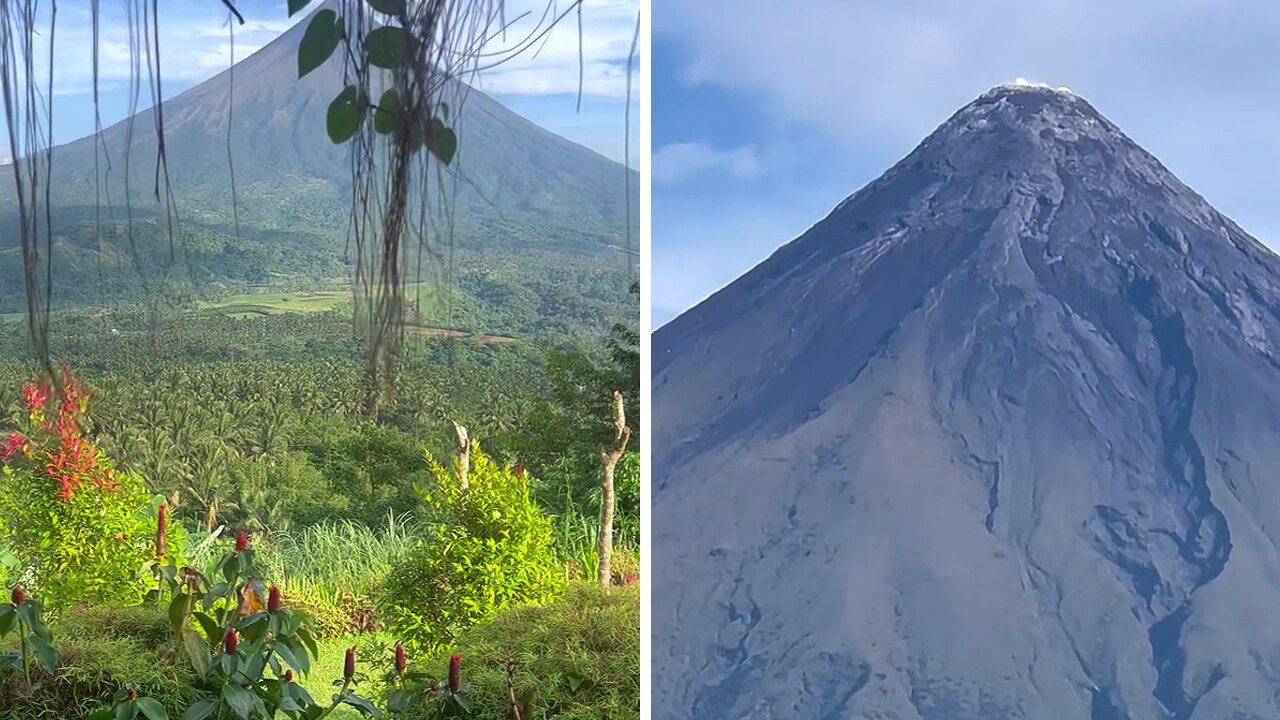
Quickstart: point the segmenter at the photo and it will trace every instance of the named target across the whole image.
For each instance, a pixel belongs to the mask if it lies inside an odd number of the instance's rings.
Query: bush
[[[172,628],[160,610],[146,606],[129,607],[99,606],[90,608],[77,607],[64,614],[52,627],[59,658],[57,672],[51,677],[38,674],[43,687],[33,695],[24,689],[20,673],[0,674],[0,720],[71,720],[84,717],[91,711],[109,703],[112,693],[129,683],[142,695],[153,697],[165,705],[170,717],[177,718],[195,697],[194,684],[196,679],[183,655],[174,660]]]
[[[138,476],[116,471],[111,462],[80,431],[80,421],[89,399],[76,378],[64,372],[59,398],[47,384],[28,383],[23,393],[29,424],[24,432],[13,431],[0,445],[3,476],[0,486],[0,537],[51,609],[60,610],[78,602],[138,602],[151,584],[138,570],[154,555],[155,508]],[[178,523],[169,523],[169,548],[179,548],[181,530]]]
[[[495,465],[473,444],[468,489],[463,490],[454,475],[429,456],[428,461],[436,486],[419,491],[430,511],[433,524],[427,529],[425,542],[394,568],[383,587],[380,605],[384,625],[414,650],[430,651],[448,643],[463,629],[505,608],[544,601],[554,597],[564,584],[563,569],[554,552],[551,520],[530,497],[528,475]]]
[[[547,605],[508,609],[461,634],[455,647],[430,660],[424,670],[432,677],[443,677],[452,652],[462,653],[462,685],[475,710],[472,716],[481,720],[508,720],[511,716],[506,667],[508,657],[517,660],[513,687],[517,696],[528,703],[521,715],[522,720],[630,720],[640,717],[640,596],[637,587],[606,589],[586,583],[571,583],[562,597]],[[426,713],[409,714],[410,720],[424,720]]]

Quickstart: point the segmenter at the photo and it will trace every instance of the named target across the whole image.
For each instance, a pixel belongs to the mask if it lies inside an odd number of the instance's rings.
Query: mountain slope
[[[657,717],[898,718],[902,720],[1046,718],[1223,720],[1280,716],[1280,488],[1271,479],[1280,462],[1280,260],[1206,203],[1080,97],[1042,88],[1000,87],[961,109],[906,158],[754,270],[654,334],[654,681]]]
[[[343,261],[351,180],[347,146],[332,146],[325,131],[325,109],[343,85],[338,57],[299,81],[296,76],[296,50],[309,20],[305,19],[269,45],[220,74],[164,103],[168,165],[183,227],[179,250],[200,279],[236,284],[265,282],[252,269],[266,267],[266,275],[292,273],[302,264],[314,277],[341,277],[349,273]],[[454,244],[462,252],[496,252],[505,257],[536,253],[575,261],[585,257],[618,261],[614,246],[626,235],[627,173],[631,174],[631,224],[635,228],[638,203],[638,174],[529,122],[478,91],[470,90],[454,113],[460,144],[455,166],[463,180],[445,189],[453,197]],[[160,267],[169,250],[154,198],[156,134],[150,110],[105,129],[102,139],[101,184],[94,186],[95,138],[86,138],[55,148],[53,177],[56,234],[70,269],[63,283],[69,293],[92,279],[99,265],[128,271],[130,262],[121,226],[107,235],[108,248],[100,250],[93,227],[96,194],[101,190],[102,217],[126,218],[126,197],[143,223],[135,229],[143,242],[145,258]],[[0,185],[0,220],[13,223],[16,211],[11,183]],[[235,171],[241,238],[234,239],[228,142]],[[11,297],[20,290],[20,274],[5,262],[3,293]],[[549,263],[542,255],[534,263]]]

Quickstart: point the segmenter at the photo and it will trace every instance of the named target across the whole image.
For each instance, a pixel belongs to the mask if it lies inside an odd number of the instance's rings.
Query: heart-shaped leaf
[[[374,126],[377,133],[384,134],[390,134],[398,130],[402,123],[403,111],[398,93],[394,88],[384,92],[378,102],[378,106],[374,116]]]
[[[376,11],[389,15],[400,17],[404,14],[406,7],[404,0],[367,0],[368,4]]]
[[[369,62],[374,65],[382,68],[393,69],[403,64],[407,51],[406,35],[404,29],[396,26],[382,26],[368,33],[365,41]]]
[[[325,63],[337,47],[342,38],[342,29],[336,11],[325,9],[316,13],[308,25],[298,49],[298,78],[303,77]]]
[[[453,130],[444,125],[439,119],[433,118],[425,140],[426,146],[430,152],[446,165],[450,164],[456,153],[458,145],[457,138]]]
[[[360,101],[359,92],[355,86],[347,86],[332,102],[329,106],[326,119],[326,126],[329,137],[334,144],[341,144],[353,137],[358,130],[364,114],[364,106]]]

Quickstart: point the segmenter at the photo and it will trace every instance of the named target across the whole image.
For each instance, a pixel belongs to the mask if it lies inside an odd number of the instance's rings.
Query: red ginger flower
[[[224,641],[224,650],[226,655],[235,655],[238,649],[238,634],[234,628],[230,628],[227,632]]]
[[[132,701],[137,699],[137,693],[134,688],[127,689],[127,698]]]
[[[460,688],[460,663],[463,656],[459,653],[454,653],[450,660],[448,682],[450,692],[456,694]]]
[[[272,614],[278,613],[280,611],[281,603],[281,593],[279,587],[275,585],[272,585],[269,590],[268,605],[268,612]]]
[[[13,605],[20,606],[26,602],[26,597],[25,592],[21,585],[15,585],[11,592],[11,600]]]
[[[240,531],[237,536],[235,547],[236,552],[242,553],[248,550],[249,544],[245,531]]]
[[[402,675],[406,672],[407,664],[405,646],[401,643],[397,643],[395,650],[395,667],[397,674]]]
[[[344,664],[344,679],[348,681],[353,680],[355,673],[356,654],[357,646],[354,645],[347,649]]]
[[[293,672],[291,669],[287,669],[284,678],[284,683],[289,684],[293,682]]]

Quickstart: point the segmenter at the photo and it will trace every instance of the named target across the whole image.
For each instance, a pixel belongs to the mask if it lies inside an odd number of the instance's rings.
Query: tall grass
[[[258,561],[267,577],[280,584],[283,589],[304,593],[321,589],[336,591],[345,590],[357,595],[372,595],[395,564],[417,544],[422,536],[422,526],[412,519],[389,513],[382,525],[373,528],[352,520],[336,520],[310,527],[298,532],[277,532],[269,535],[258,555]]]

